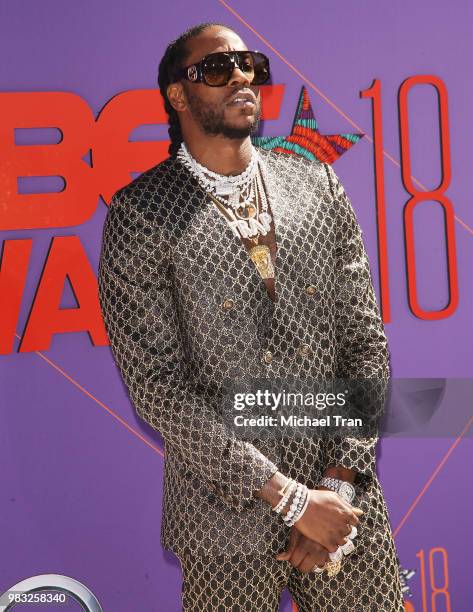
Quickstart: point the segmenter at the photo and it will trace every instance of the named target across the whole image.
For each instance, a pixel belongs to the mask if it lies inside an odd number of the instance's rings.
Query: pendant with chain
[[[265,244],[259,244],[259,239],[261,234],[266,235],[270,230],[270,225],[272,218],[266,211],[258,215],[261,195],[260,187],[256,186],[256,203],[245,206],[242,206],[236,210],[234,215],[232,210],[225,208],[219,200],[211,193],[208,193],[227,219],[235,234],[252,242],[254,246],[250,247],[248,251],[249,255],[262,279],[274,278],[275,274],[274,266],[272,261],[270,247]],[[250,230],[247,232],[241,222],[250,224]],[[254,219],[258,216],[262,223],[260,223]],[[257,235],[249,235],[249,231],[253,231],[251,232]],[[251,224],[252,220],[254,224],[252,228]],[[239,218],[234,219],[235,215]],[[240,231],[236,232],[237,227]]]
[[[247,239],[254,244],[249,250],[249,256],[263,279],[274,278],[275,273],[269,246],[264,244],[258,244],[260,235],[265,235],[270,232],[272,217],[269,213],[266,195],[261,180],[258,155],[253,146],[250,164],[245,171],[237,176],[230,176],[220,175],[207,169],[196,161],[190,153],[183,142],[177,156],[198,180],[225,217],[235,235],[240,238]]]

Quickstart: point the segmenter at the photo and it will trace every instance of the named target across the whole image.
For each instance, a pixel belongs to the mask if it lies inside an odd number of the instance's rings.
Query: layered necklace
[[[199,164],[192,156],[183,141],[177,154],[177,158],[185,165],[209,195],[227,221],[234,234],[239,238],[249,239],[254,245],[249,250],[249,254],[262,278],[274,278],[274,271],[269,246],[258,243],[260,235],[265,235],[270,231],[272,218],[268,211],[268,204],[266,194],[262,182],[259,166],[259,157],[256,149],[252,146],[251,160],[243,173],[235,176],[227,176],[216,173]]]

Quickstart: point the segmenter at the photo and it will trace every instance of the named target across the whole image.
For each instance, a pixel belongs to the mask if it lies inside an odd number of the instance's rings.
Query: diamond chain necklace
[[[252,198],[252,187],[257,172],[258,156],[255,146],[251,146],[251,158],[247,167],[241,174],[234,176],[227,176],[216,173],[203,166],[191,155],[184,142],[182,142],[179,150],[177,156],[196,177],[206,189],[212,192],[215,196],[228,198],[227,202],[223,199],[222,203],[232,206],[232,208],[238,208],[242,205],[241,200],[242,195],[244,202]]]
[[[249,250],[249,254],[259,273],[263,279],[274,278],[275,271],[273,265],[269,246],[265,244],[258,244],[260,235],[265,235],[270,231],[272,218],[268,211],[268,203],[259,170],[259,156],[253,145],[250,163],[243,173],[235,176],[227,176],[216,173],[199,164],[191,155],[183,141],[176,156],[199,182],[207,192],[229,224],[236,237],[249,239],[254,245]],[[262,211],[260,212],[260,202]]]
[[[258,164],[259,158],[256,150],[252,145],[252,156],[249,164],[243,173],[235,176],[227,176],[216,173],[199,164],[192,156],[183,141],[177,154],[178,159],[185,165],[204,188],[214,199],[226,208],[227,220],[232,230],[236,236],[255,240],[259,234],[265,235],[269,232],[272,218],[268,211],[268,206],[266,197],[258,170]],[[258,201],[261,201],[261,213],[259,210]]]

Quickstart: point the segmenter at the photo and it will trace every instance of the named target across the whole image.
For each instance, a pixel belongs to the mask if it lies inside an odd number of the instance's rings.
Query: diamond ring
[[[343,552],[341,547],[339,546],[337,550],[334,552],[329,552],[329,555],[330,561],[335,562],[337,562],[343,559]]]
[[[348,555],[355,550],[355,546],[352,540],[350,538],[345,544],[340,547],[341,550],[344,555]]]

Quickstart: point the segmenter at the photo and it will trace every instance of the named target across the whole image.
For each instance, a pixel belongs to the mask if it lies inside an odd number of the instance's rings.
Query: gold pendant
[[[269,246],[265,245],[256,245],[249,250],[250,257],[254,263],[259,273],[263,279],[270,278],[274,278],[274,269],[271,258],[270,250]]]

